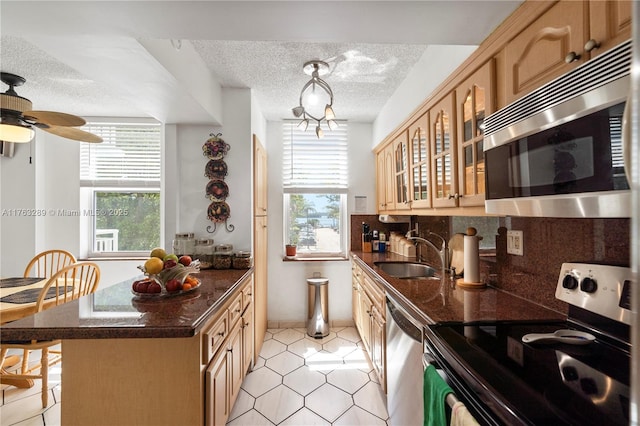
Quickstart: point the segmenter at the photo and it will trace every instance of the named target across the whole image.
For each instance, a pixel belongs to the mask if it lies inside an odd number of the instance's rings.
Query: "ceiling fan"
[[[38,128],[50,133],[66,138],[85,142],[98,143],[102,142],[102,138],[94,134],[76,128],[87,123],[83,118],[65,113],[49,111],[34,111],[30,100],[20,96],[15,92],[14,88],[27,82],[24,78],[17,75],[5,72],[0,72],[1,81],[9,86],[8,90],[0,95],[0,141],[23,143],[30,142],[35,134],[34,127]]]

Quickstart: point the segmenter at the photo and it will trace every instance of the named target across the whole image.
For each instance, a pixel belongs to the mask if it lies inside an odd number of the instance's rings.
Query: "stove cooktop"
[[[500,323],[463,325],[457,324],[432,326],[432,330],[442,346],[438,351],[444,358],[445,363],[453,367],[454,371],[449,372],[461,378],[492,411],[499,413],[505,423],[512,424],[516,423],[542,425],[566,424],[587,425],[628,425],[630,356],[628,352],[621,348],[599,340],[583,345],[552,342],[529,344],[522,343],[522,336],[531,333],[550,333],[560,329],[578,329],[575,324],[559,322],[555,323]]]
[[[555,425],[625,425],[629,424],[630,360],[629,328],[631,319],[630,300],[631,274],[629,268],[614,266],[579,263],[566,263],[562,265],[556,289],[556,298],[569,303],[569,321],[539,321],[454,323],[429,326],[433,339],[428,339],[428,343],[435,346],[434,354],[447,374],[476,406],[477,411],[490,412],[504,424]],[[522,337],[532,333],[552,333],[565,329],[576,330],[594,335],[596,339],[585,344],[573,344],[549,340],[525,343]]]

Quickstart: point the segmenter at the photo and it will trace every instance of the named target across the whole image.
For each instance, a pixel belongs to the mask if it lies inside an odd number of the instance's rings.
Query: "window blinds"
[[[347,141],[348,127],[346,122],[340,122],[340,127],[332,131],[326,131],[323,138],[318,139],[313,131],[303,131],[297,127],[298,122],[286,121],[283,125],[283,188],[287,193],[302,192],[343,192],[348,186],[348,150]]]
[[[80,157],[80,175],[81,185],[86,186],[146,186],[159,187],[161,172],[161,124],[135,124],[89,123],[82,128],[102,137],[104,141],[99,144],[86,143],[81,144]]]

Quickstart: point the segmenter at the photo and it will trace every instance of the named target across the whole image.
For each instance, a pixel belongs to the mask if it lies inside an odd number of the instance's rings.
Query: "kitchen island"
[[[244,375],[246,360],[251,360],[253,335],[252,321],[252,269],[203,271],[197,275],[202,284],[195,290],[179,295],[159,299],[135,297],[131,291],[132,280],[108,287],[93,294],[3,326],[0,339],[4,341],[34,339],[62,339],[63,362],[62,377],[62,424],[69,425],[203,425],[207,418],[216,415],[213,407],[207,406],[205,396],[207,389],[212,392],[205,382],[210,361],[229,354],[230,367],[226,370],[239,381]]]

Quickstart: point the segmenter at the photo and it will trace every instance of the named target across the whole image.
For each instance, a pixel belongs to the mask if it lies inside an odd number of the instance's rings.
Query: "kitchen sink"
[[[391,261],[382,261],[373,263],[388,275],[397,278],[403,278],[410,279],[434,277],[436,274],[436,269],[426,264],[413,262]]]

